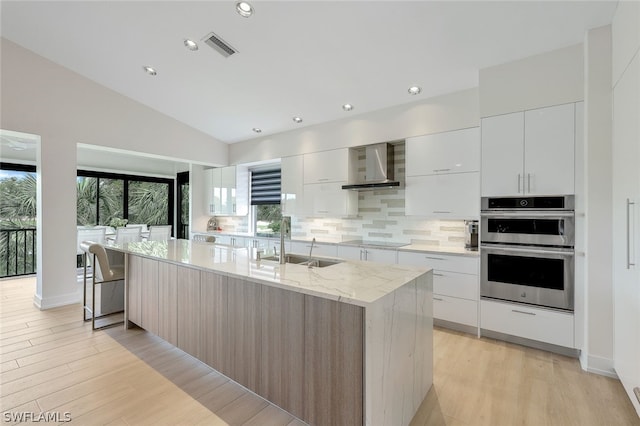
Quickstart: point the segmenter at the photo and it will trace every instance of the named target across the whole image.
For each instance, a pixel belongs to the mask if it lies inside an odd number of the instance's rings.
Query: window
[[[111,221],[116,218],[127,219],[129,223],[135,223],[151,225],[173,225],[173,219],[174,211],[173,207],[174,179],[168,179],[86,171],[78,171],[77,184],[77,225],[110,225]]]
[[[0,163],[0,278],[31,274],[36,272],[36,190],[37,179],[35,166],[6,163]]]
[[[281,198],[281,173],[280,168],[271,168],[263,170],[253,170],[251,173],[251,200],[254,230],[256,235],[262,235],[267,236],[279,233],[280,229],[281,215],[280,196]]]

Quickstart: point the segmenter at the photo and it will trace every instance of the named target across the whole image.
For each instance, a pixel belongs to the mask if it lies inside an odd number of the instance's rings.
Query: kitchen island
[[[126,253],[126,282],[125,319],[157,335],[211,366],[225,375],[310,424],[327,425],[404,425],[409,423],[432,385],[432,271],[415,267],[348,261],[321,268],[254,259],[250,249],[181,240],[171,240],[113,245],[107,248]]]

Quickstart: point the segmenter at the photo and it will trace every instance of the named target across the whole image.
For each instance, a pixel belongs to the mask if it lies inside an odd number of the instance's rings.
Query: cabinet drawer
[[[461,273],[478,275],[479,271],[478,267],[479,263],[479,257],[463,256],[458,256],[435,253],[423,253],[398,251],[398,263],[408,265],[428,267],[440,271],[447,271]]]
[[[463,274],[454,272],[442,271],[437,270],[433,272],[433,291],[437,294],[473,300],[478,300],[478,290],[479,286],[478,281],[478,275]]]
[[[434,318],[471,326],[476,327],[478,326],[477,310],[478,308],[477,301],[474,301],[441,295],[433,293],[433,302]]]
[[[574,348],[574,314],[566,313],[531,307],[523,305],[481,300],[481,328],[493,331],[570,348]]]

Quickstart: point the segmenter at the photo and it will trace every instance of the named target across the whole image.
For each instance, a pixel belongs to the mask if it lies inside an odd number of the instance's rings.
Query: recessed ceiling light
[[[247,18],[251,16],[254,12],[254,11],[253,7],[247,2],[241,1],[236,3],[236,9],[238,14],[243,17]]]
[[[409,86],[408,92],[409,94],[414,95],[420,94],[422,90],[421,87],[417,86],[411,86],[410,88]]]
[[[354,109],[353,105],[347,103],[342,106],[342,109],[345,111],[350,111]]]
[[[300,123],[304,120],[300,117],[296,116],[292,118],[295,123]]]
[[[190,50],[193,51],[197,51],[199,47],[195,41],[189,39],[185,39],[184,42],[185,47]]]
[[[263,131],[259,128],[255,128],[255,127],[251,130],[254,130],[252,131],[256,133],[260,133]]]
[[[151,76],[155,76],[157,75],[157,71],[152,67],[148,66],[143,66],[143,70],[149,75]]]

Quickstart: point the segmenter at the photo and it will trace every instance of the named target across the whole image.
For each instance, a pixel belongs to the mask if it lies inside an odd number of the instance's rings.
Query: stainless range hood
[[[365,181],[352,184],[343,185],[341,189],[356,190],[370,190],[382,188],[386,188],[399,187],[401,182],[394,180],[394,146],[388,143],[381,143],[379,144],[369,145],[365,147]]]

